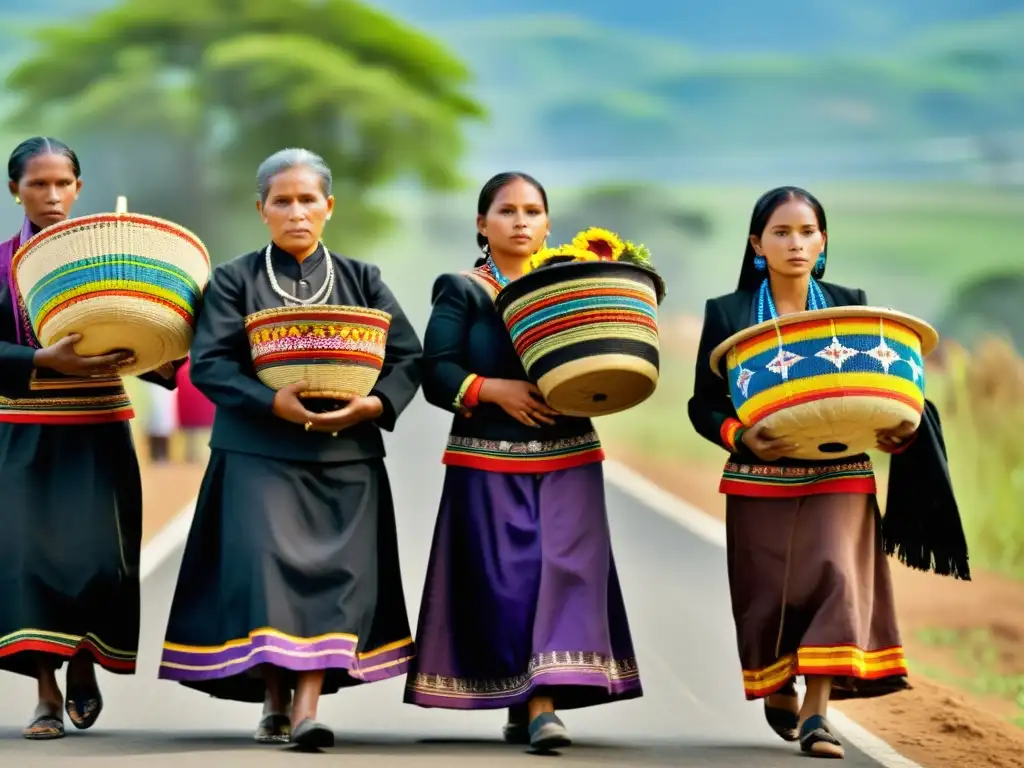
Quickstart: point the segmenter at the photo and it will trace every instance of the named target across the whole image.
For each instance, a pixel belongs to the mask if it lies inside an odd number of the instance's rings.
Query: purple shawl
[[[0,284],[6,280],[11,296],[13,307],[15,331],[17,344],[22,345],[22,327],[24,318],[20,309],[19,296],[12,267],[13,257],[20,245],[27,241],[35,234],[30,220],[25,216],[21,230],[15,237],[0,244]],[[32,345],[33,339],[29,334],[25,341]]]

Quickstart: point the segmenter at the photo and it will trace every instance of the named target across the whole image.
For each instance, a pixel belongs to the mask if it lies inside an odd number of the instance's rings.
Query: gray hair
[[[276,152],[264,160],[259,166],[257,172],[257,189],[261,203],[265,203],[273,180],[280,173],[298,167],[305,167],[316,173],[320,178],[321,190],[326,198],[331,195],[332,187],[332,174],[330,169],[320,156],[308,150],[300,148],[286,148]]]

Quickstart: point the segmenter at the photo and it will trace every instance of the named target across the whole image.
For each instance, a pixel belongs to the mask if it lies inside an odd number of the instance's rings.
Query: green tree
[[[463,149],[462,124],[483,117],[483,109],[465,93],[470,76],[464,65],[428,37],[354,0],[124,0],[120,6],[85,19],[40,29],[35,53],[13,69],[6,81],[9,89],[21,97],[21,107],[10,120],[22,130],[61,134],[81,147],[94,195],[98,186],[109,207],[118,192],[128,193],[130,208],[171,218],[196,230],[212,248],[239,249],[238,232],[231,231],[241,209],[252,222],[256,166],[263,157],[285,146],[303,146],[321,154],[334,170],[337,208],[328,236],[335,247],[353,248],[385,232],[395,218],[373,195],[389,184],[412,179],[431,189],[453,188],[462,181],[456,168]]]

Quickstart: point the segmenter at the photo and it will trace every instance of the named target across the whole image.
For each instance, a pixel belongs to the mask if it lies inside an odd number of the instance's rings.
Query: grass
[[[920,672],[934,680],[954,686],[980,696],[992,697],[1016,703],[1019,713],[1011,722],[1024,728],[1024,674],[1008,672],[1000,662],[1001,653],[999,640],[987,629],[956,630],[937,628],[919,630],[917,637],[923,644],[952,653],[961,672],[953,672],[930,665],[923,665]]]

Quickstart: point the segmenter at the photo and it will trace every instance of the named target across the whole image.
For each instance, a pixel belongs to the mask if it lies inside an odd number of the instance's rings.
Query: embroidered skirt
[[[558,709],[579,708],[643,695],[627,618],[611,549],[601,463],[592,464],[543,474],[508,474],[463,467],[447,467],[420,613],[417,638],[418,654],[408,678],[405,701],[414,705],[455,709],[492,709],[526,703],[534,694],[551,695]]]
[[[404,675],[413,651],[400,572],[393,503],[383,459],[331,464],[296,463],[214,449],[203,481],[169,617],[159,676],[224,699],[261,703],[266,695],[263,665],[274,666],[292,686],[298,671],[326,670],[323,693],[333,693],[342,687]]]
[[[731,496],[727,498],[727,553],[730,588],[746,697],[752,700],[772,694],[797,675],[833,675],[832,699],[876,696],[907,688],[907,666],[897,625],[889,565],[881,546],[880,520],[872,495],[841,493],[785,498],[760,498]]]
[[[139,469],[127,421],[96,425],[65,426],[0,423],[0,565],[0,669],[35,677],[40,654],[46,654],[46,662],[56,667],[80,651],[90,654],[99,665],[113,673],[135,673],[140,621],[139,566],[142,524],[142,496]]]

